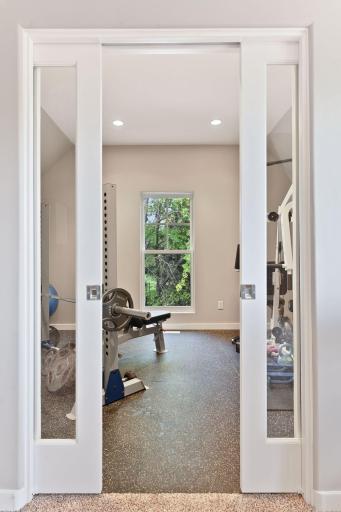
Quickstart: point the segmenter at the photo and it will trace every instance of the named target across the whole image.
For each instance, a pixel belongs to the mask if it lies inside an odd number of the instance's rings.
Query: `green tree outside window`
[[[163,307],[176,306],[192,306],[191,292],[192,254],[191,239],[191,209],[192,198],[190,194],[177,195],[151,194],[144,196],[143,210],[144,214],[144,264],[145,306]]]

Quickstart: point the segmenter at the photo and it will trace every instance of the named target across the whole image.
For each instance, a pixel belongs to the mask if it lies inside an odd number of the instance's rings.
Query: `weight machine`
[[[166,352],[162,324],[166,320],[171,316],[169,312],[155,310],[151,313],[134,309],[133,301],[131,296],[126,290],[119,288],[106,291],[102,297],[103,309],[103,318],[102,322],[103,328],[103,387],[104,391],[103,398],[103,405],[106,405],[137,392],[145,389],[144,383],[131,372],[127,372],[122,379],[119,369],[119,345],[129,340],[151,334],[154,334],[155,350],[157,354],[162,354]]]
[[[103,336],[103,406],[147,388],[144,383],[131,372],[127,372],[122,378],[119,368],[119,345],[131,339],[153,334],[156,354],[162,354],[166,352],[163,330],[163,322],[170,318],[170,313],[163,310],[143,311],[135,309],[131,295],[125,290],[121,288],[116,288],[117,275],[116,252],[116,191],[114,185],[106,183],[103,187],[103,287],[102,306],[103,318],[102,322]],[[49,288],[49,206],[43,202],[41,209],[41,266],[41,342],[42,350],[46,351],[42,366],[42,374],[46,376],[46,384],[49,391],[56,392],[71,383],[75,377],[75,367],[76,353],[74,342],[60,348],[51,338],[51,332],[58,335],[58,330],[50,326],[49,313],[49,306],[51,301],[76,303],[74,299],[65,298],[51,292]],[[75,405],[67,417],[75,421]]]
[[[293,328],[291,320],[285,313],[285,299],[282,297],[292,290],[293,258],[293,246],[291,225],[293,221],[294,209],[293,197],[294,189],[292,184],[277,211],[273,211],[268,214],[268,221],[277,223],[275,258],[274,262],[267,261],[267,304],[272,310],[268,334],[267,347],[268,362],[267,367],[268,383],[293,383]],[[240,248],[238,244],[235,263],[235,270],[240,271]],[[231,341],[236,345],[236,351],[240,352],[240,336],[234,336]],[[287,303],[287,311],[290,315],[293,311],[293,300],[289,299]],[[274,165],[281,162],[269,162],[268,165]],[[291,162],[288,158],[285,162]]]
[[[274,263],[268,262],[268,296],[272,296],[272,312],[271,316],[267,347],[268,361],[267,368],[268,382],[270,386],[273,383],[293,383],[293,328],[292,323],[289,317],[285,315],[285,300],[282,296],[287,294],[292,288],[293,260],[293,249],[291,225],[293,221],[294,210],[293,195],[294,190],[292,185],[291,185],[284,199],[276,212],[270,212],[268,216],[269,221],[277,223],[277,229],[275,259]],[[293,301],[291,298],[286,306],[289,313],[293,313]]]

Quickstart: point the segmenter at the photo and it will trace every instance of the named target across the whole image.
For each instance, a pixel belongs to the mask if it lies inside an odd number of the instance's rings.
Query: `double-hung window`
[[[193,247],[192,224],[192,193],[143,193],[142,198],[142,276],[143,306],[148,307],[165,307],[174,310],[184,311],[193,309]]]

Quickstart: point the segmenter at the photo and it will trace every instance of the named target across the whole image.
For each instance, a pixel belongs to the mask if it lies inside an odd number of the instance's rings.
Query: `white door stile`
[[[101,301],[88,301],[86,295],[86,285],[102,284],[102,171],[101,164],[102,144],[101,121],[101,46],[97,44],[41,44],[34,47],[34,63],[35,67],[50,66],[75,66],[77,77],[77,119],[76,152],[76,320],[77,329],[76,350],[76,409],[77,415],[75,439],[40,439],[40,418],[40,386],[36,386],[35,393],[36,424],[34,446],[34,493],[100,493],[102,486],[102,329],[101,323],[102,313]],[[40,359],[40,324],[39,320],[40,300],[40,269],[36,264],[36,316],[35,337],[36,351]],[[35,204],[36,210],[36,255],[40,253],[40,237],[37,210],[40,206],[40,191],[39,184],[40,166],[38,157],[35,162],[36,194]],[[36,152],[39,151],[40,135],[38,122],[35,132],[35,140]],[[35,369],[36,381],[40,380],[40,369],[38,364]]]
[[[297,44],[241,42],[241,112],[240,147],[241,231],[240,235],[241,249],[241,284],[256,284],[256,300],[241,300],[241,490],[246,493],[259,492],[299,492],[301,488],[301,438],[267,438],[267,388],[266,343],[267,330],[266,305],[266,183],[267,89],[267,64],[298,64],[298,48]]]

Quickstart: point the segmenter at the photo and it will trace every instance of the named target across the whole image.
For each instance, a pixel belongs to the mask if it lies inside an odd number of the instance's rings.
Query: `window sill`
[[[159,310],[168,311],[175,314],[194,314],[196,313],[195,308],[183,306],[185,307],[168,306],[170,307],[164,306],[145,306],[141,309],[144,311],[152,311]]]

